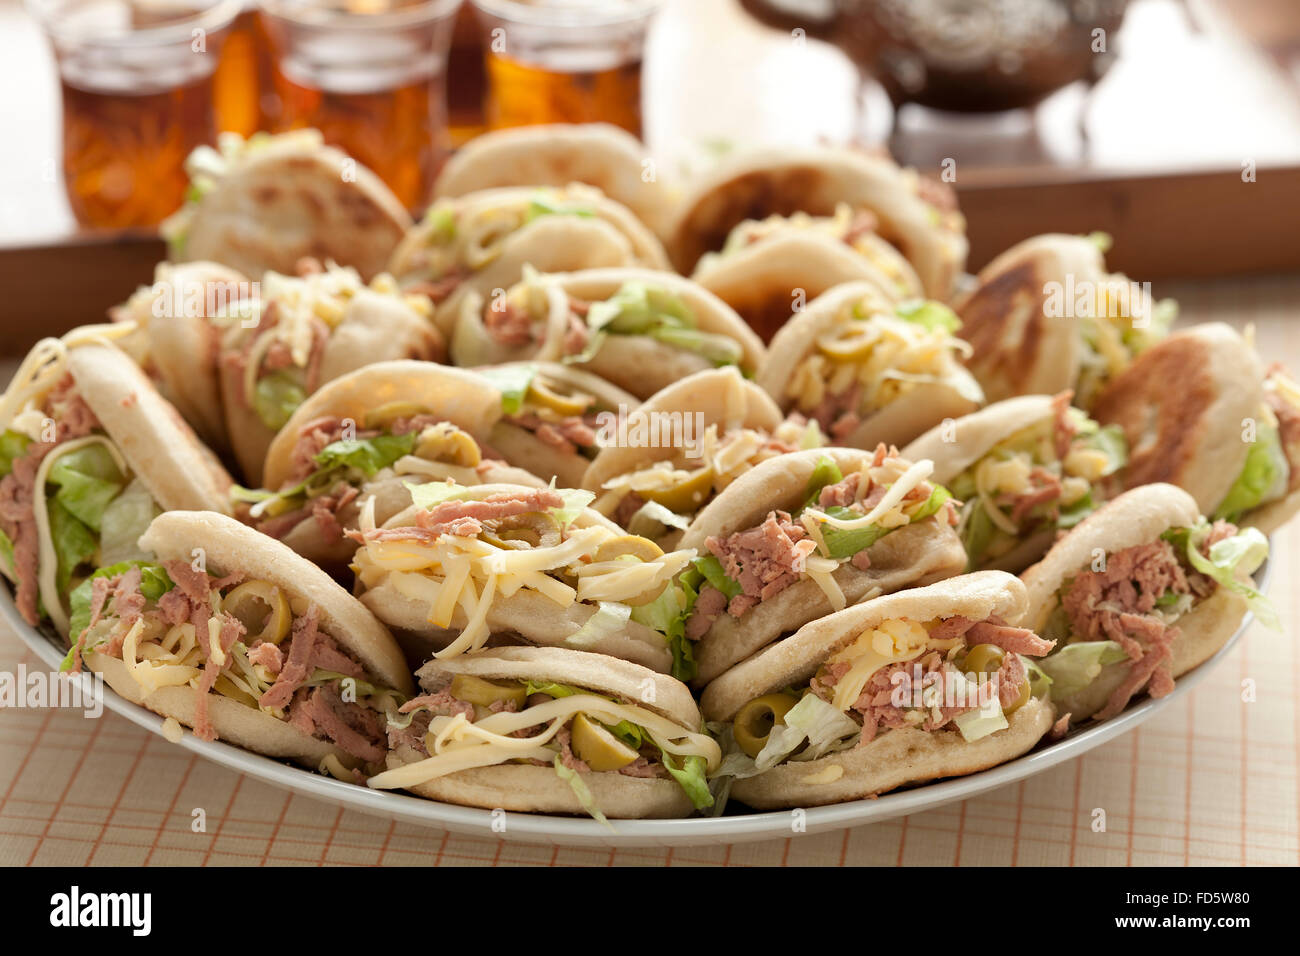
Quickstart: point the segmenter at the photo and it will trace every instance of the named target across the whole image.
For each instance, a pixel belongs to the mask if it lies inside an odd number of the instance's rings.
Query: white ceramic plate
[[[591,819],[499,812],[449,805],[399,793],[378,791],[345,783],[220,742],[204,742],[187,732],[179,746],[216,763],[272,785],[370,814],[472,836],[583,847],[699,846],[782,838],[792,835],[792,811],[780,811],[677,820],[613,821],[608,828]],[[1071,733],[1064,739],[1009,762],[978,773],[889,793],[878,798],[804,810],[803,833],[832,831],[890,819],[969,798],[1055,767],[1127,732],[1184,696],[1230,651],[1254,619],[1248,614],[1239,629],[1218,653],[1195,670],[1179,678],[1172,694],[1158,700],[1147,698],[1110,721]],[[0,616],[51,670],[56,670],[67,652],[61,641],[27,625],[16,611],[9,588],[0,586]],[[104,685],[105,702],[109,709],[161,736],[163,719],[125,700]],[[1261,590],[1267,583],[1267,564],[1256,577]]]

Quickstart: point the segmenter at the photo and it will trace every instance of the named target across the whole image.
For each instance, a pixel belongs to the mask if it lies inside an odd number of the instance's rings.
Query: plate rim
[[[591,819],[457,806],[400,792],[379,791],[345,782],[220,741],[201,741],[187,730],[178,745],[194,755],[281,789],[375,816],[482,839],[585,848],[679,847],[725,845],[836,831],[889,820],[971,798],[1043,772],[1074,759],[1134,729],[1194,689],[1235,647],[1256,620],[1248,610],[1237,629],[1214,655],[1177,679],[1174,690],[1163,698],[1147,698],[1108,721],[1070,733],[1066,738],[986,770],[890,792],[877,797],[824,806],[707,817],[655,820],[615,820],[605,826]],[[0,587],[0,618],[45,665],[56,671],[66,653],[44,632],[27,624],[19,615],[8,587]],[[142,706],[131,703],[103,683],[104,706],[138,726],[163,738],[163,718]],[[1256,572],[1256,587],[1266,591],[1270,561]]]

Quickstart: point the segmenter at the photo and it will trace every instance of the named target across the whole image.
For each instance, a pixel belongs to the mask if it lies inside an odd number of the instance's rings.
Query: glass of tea
[[[661,3],[655,0],[473,0],[482,28],[488,79],[487,120],[493,129],[548,123],[608,122],[642,136],[642,61],[647,26]]]
[[[155,226],[182,204],[188,184],[183,161],[197,145],[215,142],[213,76],[225,37],[242,4],[240,0],[29,0],[29,5],[52,43],[62,88],[63,172],[70,206],[79,223],[86,227],[112,229]]]
[[[275,129],[317,128],[330,145],[337,146],[379,175],[408,208],[416,211],[428,201],[436,173],[447,149],[446,79],[448,54],[458,0],[265,0],[262,13],[274,55],[274,82],[281,112]]]
[[[242,0],[242,10],[233,24],[226,38],[214,78],[214,101],[218,132],[235,132],[246,139],[256,131],[273,129],[279,112],[272,80],[270,45],[263,23],[258,13],[256,0]]]

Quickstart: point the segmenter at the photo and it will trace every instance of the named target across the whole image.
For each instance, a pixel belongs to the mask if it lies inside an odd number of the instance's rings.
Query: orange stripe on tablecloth
[[[218,822],[217,828],[210,840],[209,846],[200,865],[207,866],[220,838],[221,832],[227,822],[224,814]],[[241,773],[237,778],[230,797],[227,802],[225,812],[229,813],[236,803],[237,797],[245,778]]]
[[[292,792],[285,792],[285,798],[269,837],[259,866],[265,867],[276,841],[289,807],[292,802],[293,796]],[[389,833],[390,833],[395,820],[390,825]]]
[[[39,840],[33,850],[28,862],[29,867],[39,852],[42,844],[49,836],[49,828],[62,808],[63,803],[75,782],[104,724],[102,720],[96,720],[96,725],[86,746],[78,758],[59,797],[46,822]],[[51,716],[55,712],[56,708],[51,708]]]
[[[158,848],[158,843],[172,815],[197,761],[197,755],[191,752],[188,763],[171,801],[159,824],[142,865],[147,866],[152,858],[153,854]]]
[[[87,861],[91,863],[99,849],[101,840],[106,836],[107,830],[121,803],[122,799],[129,787],[152,738],[147,734],[142,741],[134,759],[100,828]]]

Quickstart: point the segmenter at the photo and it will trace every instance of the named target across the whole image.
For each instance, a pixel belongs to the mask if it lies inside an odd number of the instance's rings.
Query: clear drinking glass
[[[657,0],[473,0],[483,29],[488,83],[486,114],[491,129],[548,123],[609,122],[639,136],[642,132],[642,65],[646,30],[661,2]]]
[[[182,204],[188,182],[182,163],[196,146],[216,141],[212,78],[228,29],[240,10],[240,0],[189,0],[147,3],[124,0],[29,0],[29,8],[41,23],[54,49],[62,89],[63,167],[67,195],[76,218],[83,226],[101,228],[153,227]]]
[[[436,173],[447,148],[446,80],[448,51],[459,0],[419,0],[407,3],[301,0],[265,0],[262,15],[273,47],[274,81],[281,111],[277,129],[318,128],[327,142],[340,148],[379,175],[409,209],[416,210],[428,201]]]

